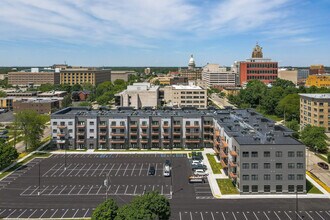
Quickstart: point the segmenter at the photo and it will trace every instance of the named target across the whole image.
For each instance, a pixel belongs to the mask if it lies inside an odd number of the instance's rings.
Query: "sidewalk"
[[[102,150],[96,151],[92,149],[93,150],[81,151],[78,150],[74,151],[66,151],[66,154],[172,154],[187,154],[192,152],[190,151],[175,151],[173,150],[172,152],[167,150],[162,151],[144,150],[137,151],[123,150],[110,150],[100,151]],[[56,151],[49,152],[52,154],[65,154],[65,150],[58,150]]]
[[[223,178],[223,174],[213,174],[213,172],[211,166],[209,162],[206,154],[211,153],[209,154],[214,154],[214,153],[213,149],[204,149],[204,150],[202,153],[202,154],[204,158],[204,164],[206,165],[209,172],[208,172],[209,174],[207,178],[208,178],[208,182],[209,182],[212,193],[215,198],[220,198],[222,195],[217,183],[216,179],[221,178]]]

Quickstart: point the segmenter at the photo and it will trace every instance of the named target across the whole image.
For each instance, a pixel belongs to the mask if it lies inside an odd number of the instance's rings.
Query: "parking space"
[[[186,158],[187,156],[187,154],[177,154],[173,153],[171,157],[171,154],[159,154],[161,153],[154,154],[150,153],[146,154],[77,154],[69,152],[70,153],[64,154],[56,154],[51,157],[52,159],[65,158],[79,158],[83,159],[92,158],[172,158]]]
[[[238,211],[182,211],[172,214],[171,219],[186,220],[293,220],[297,219],[304,220],[323,220],[330,219],[330,210],[328,211],[301,211],[297,212],[291,211],[248,211],[244,212]]]
[[[196,198],[197,199],[216,199],[213,196],[210,186],[208,182],[204,182],[206,183],[194,183],[194,185],[193,183],[195,192]]]

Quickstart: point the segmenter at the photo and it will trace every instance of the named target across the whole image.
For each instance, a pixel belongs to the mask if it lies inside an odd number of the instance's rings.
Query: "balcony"
[[[122,137],[126,135],[123,133],[111,133],[111,136],[118,136]]]
[[[100,123],[99,128],[104,128],[102,129],[107,128],[107,125],[105,124],[101,124]]]
[[[106,139],[101,139],[100,138],[99,143],[106,143]]]
[[[133,128],[137,128],[137,124],[130,124],[130,127]]]
[[[158,139],[154,139],[150,142],[155,143],[159,143],[161,141]]]
[[[130,142],[133,143],[137,143],[137,139],[130,139]]]
[[[64,129],[68,127],[65,125],[58,125],[57,128],[62,129]]]
[[[214,139],[214,147],[220,146],[218,145],[220,144],[217,139]]]
[[[159,132],[152,132],[151,135],[159,135]]]
[[[85,128],[86,125],[84,124],[77,124],[77,128]]]
[[[199,128],[201,126],[197,125],[186,125],[186,128]]]
[[[159,124],[155,125],[157,124],[154,124],[150,126],[153,128],[159,128]]]
[[[148,134],[146,133],[141,133],[140,135],[144,137],[148,136]]]
[[[146,139],[141,139],[140,142],[143,143],[148,143],[148,140]]]
[[[186,136],[200,136],[200,133],[198,132],[196,133],[186,133]]]
[[[237,167],[237,163],[232,161],[230,161],[229,164],[231,167]]]
[[[130,132],[130,135],[136,135],[137,137],[137,132]]]
[[[216,130],[215,132],[215,136],[218,137],[220,137],[220,131]]]
[[[181,124],[174,124],[173,127],[176,128],[181,128]]]
[[[125,143],[125,139],[111,139],[111,143],[116,144],[120,144]]]
[[[57,133],[57,136],[60,137],[65,137],[66,134],[64,133]]]
[[[166,132],[162,133],[163,136],[169,136],[169,133],[168,132],[164,133]]]
[[[79,132],[78,130],[77,135],[80,136],[84,136],[85,134],[85,132],[80,132],[82,131]]]
[[[230,151],[230,155],[234,157],[237,157],[237,152],[235,151]]]
[[[220,154],[220,150],[216,147],[213,148],[216,154]]]
[[[229,171],[229,176],[234,179],[238,178],[237,177],[236,173],[230,172]]]
[[[173,139],[173,143],[181,143],[181,139]]]
[[[143,129],[147,129],[148,127],[148,125],[144,124],[146,125],[143,125],[139,126]]]
[[[201,141],[198,139],[186,139],[186,143],[198,143]]]
[[[162,127],[165,128],[165,129],[171,127],[167,124],[166,126],[164,123]]]
[[[206,128],[210,128],[214,125],[210,124],[204,124],[203,127]]]
[[[86,141],[83,139],[79,139],[78,138],[77,143],[84,143]]]
[[[213,143],[213,140],[208,139],[204,139],[204,142],[207,143]]]
[[[221,139],[221,147],[226,148],[228,147],[228,143],[224,140]]]
[[[220,162],[223,168],[227,168],[227,165],[225,161],[223,160],[220,161]]]
[[[67,140],[63,140],[59,139],[55,141],[58,143],[56,144],[65,144],[65,141]]]
[[[163,143],[169,143],[171,141],[168,139],[163,139]]]
[[[109,127],[116,129],[125,129],[125,125],[112,125]]]
[[[223,158],[228,158],[228,155],[222,150],[220,150],[220,157]]]
[[[99,132],[99,135],[105,136],[106,134],[107,136],[107,132]]]

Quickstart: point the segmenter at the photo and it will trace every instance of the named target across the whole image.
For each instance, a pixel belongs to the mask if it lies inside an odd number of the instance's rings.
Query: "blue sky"
[[[197,65],[202,66],[208,63],[217,63],[229,66],[236,60],[243,60],[249,57],[256,41],[264,48],[264,56],[279,61],[280,65],[305,66],[312,64],[324,64],[330,66],[330,0],[119,0],[0,0],[0,66],[33,65],[49,65],[66,62],[72,65],[97,66],[186,66],[190,55],[194,54]]]

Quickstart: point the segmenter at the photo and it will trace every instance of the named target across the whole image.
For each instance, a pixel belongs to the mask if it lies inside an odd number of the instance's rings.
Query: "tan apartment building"
[[[296,85],[300,85],[305,83],[306,79],[307,79],[309,74],[309,70],[307,69],[300,69],[292,68],[290,69],[284,68],[278,70],[278,78],[291,81],[292,82]]]
[[[329,110],[330,104],[330,94],[299,94],[300,96],[300,119],[301,129],[302,129],[308,124],[315,126],[324,127],[327,133],[329,133],[330,131]]]
[[[167,105],[180,108],[183,107],[191,107],[202,108],[202,109],[207,107],[207,90],[195,85],[171,85],[173,86],[168,86],[164,87],[164,101]]]
[[[17,113],[26,110],[34,110],[39,114],[49,114],[56,110],[60,109],[60,102],[59,100],[49,99],[25,99],[27,100],[21,99],[23,100],[18,100],[13,102],[13,107],[14,113]]]
[[[112,70],[111,73],[111,81],[113,82],[118,79],[121,79],[125,81],[126,83],[129,79],[129,76],[132,75],[136,75],[136,72],[134,71],[130,71],[126,70],[122,71],[116,71]]]
[[[8,84],[10,84],[14,86],[31,86],[29,85],[39,86],[43,84],[52,84],[52,85],[61,83],[60,82],[60,77],[59,73],[52,69],[47,68],[43,69],[35,68],[31,68],[31,70],[27,70],[16,72],[9,72],[8,75]]]
[[[140,109],[146,107],[150,107],[155,108],[160,105],[159,94],[159,86],[153,86],[149,83],[134,83],[133,85],[129,85],[126,90],[120,93],[116,94],[115,100],[116,104],[116,106],[125,107],[132,107],[135,109]]]
[[[103,69],[91,67],[92,68],[73,68],[61,69],[60,72],[60,83],[63,84],[70,84],[68,85],[80,84],[89,83],[93,85],[96,85],[105,81],[111,81],[111,69]]]

